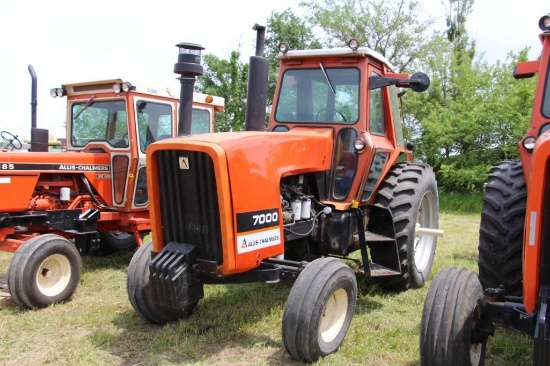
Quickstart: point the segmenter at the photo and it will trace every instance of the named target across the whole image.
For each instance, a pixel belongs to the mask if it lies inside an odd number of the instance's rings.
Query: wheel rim
[[[430,260],[433,247],[436,237],[429,235],[421,235],[417,234],[417,230],[421,228],[435,228],[436,219],[435,202],[435,198],[431,191],[427,191],[423,196],[420,203],[415,228],[414,256],[416,268],[419,272],[423,272]]]
[[[39,291],[46,296],[55,296],[61,293],[69,284],[71,277],[71,265],[67,257],[60,254],[53,254],[45,259],[39,266],[36,276],[36,283]]]
[[[324,342],[330,342],[336,338],[342,328],[346,318],[348,305],[348,299],[347,292],[343,289],[338,289],[331,295],[325,304],[323,309],[320,326],[320,333],[321,337]]]

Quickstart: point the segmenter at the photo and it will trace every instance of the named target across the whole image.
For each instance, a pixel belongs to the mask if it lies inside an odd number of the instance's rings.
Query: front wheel
[[[484,363],[488,333],[483,331],[489,329],[482,319],[483,301],[483,293],[481,284],[476,273],[464,268],[445,268],[436,274],[425,299],[420,328],[420,360],[422,366],[440,366],[463,365],[482,366]]]
[[[45,234],[31,238],[27,241],[15,252],[8,269],[8,287],[13,300],[20,305],[32,309],[45,307],[51,304],[62,302],[70,299],[78,286],[82,268],[81,257],[72,242],[58,235],[52,234]]]
[[[339,260],[334,258],[322,258],[313,261],[300,273],[289,294],[283,315],[282,330],[283,341],[286,349],[294,360],[312,362],[320,358],[337,351],[341,345],[350,325],[355,309],[357,298],[357,281],[353,272],[349,267]]]
[[[149,239],[139,247],[133,256],[128,267],[127,280],[127,290],[130,302],[136,312],[150,323],[157,324],[165,324],[189,316],[198,302],[193,303],[182,309],[175,310],[173,309],[165,309],[157,305],[153,302],[152,293],[149,276],[150,272],[149,268],[149,264],[151,260],[152,240]]]

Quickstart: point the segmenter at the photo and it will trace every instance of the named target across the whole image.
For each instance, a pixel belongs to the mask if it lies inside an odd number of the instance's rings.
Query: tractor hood
[[[149,160],[154,150],[165,149],[184,150],[207,149],[214,155],[220,157],[213,160],[220,162],[219,168],[227,171],[227,179],[232,192],[233,207],[236,212],[240,212],[266,208],[266,200],[270,202],[270,207],[278,208],[280,204],[280,179],[285,176],[311,172],[322,172],[330,169],[333,146],[333,128],[295,128],[288,132],[264,132],[248,131],[193,135],[168,139],[153,143],[146,153]]]

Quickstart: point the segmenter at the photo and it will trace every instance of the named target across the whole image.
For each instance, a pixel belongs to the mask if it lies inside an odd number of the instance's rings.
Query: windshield
[[[550,64],[549,62],[548,69],[546,75],[546,82],[544,96],[542,102],[542,113],[544,117],[550,118]]]
[[[71,125],[72,129],[71,137],[73,146],[78,147],[82,147],[91,141],[104,141],[115,147],[128,147],[128,129],[126,105],[124,100],[98,101],[89,100],[73,104],[71,109],[72,121]]]
[[[279,122],[330,123],[352,124],[357,122],[359,114],[359,70],[355,68],[324,68],[321,63],[319,68],[311,69],[289,69],[284,73],[274,118]]]

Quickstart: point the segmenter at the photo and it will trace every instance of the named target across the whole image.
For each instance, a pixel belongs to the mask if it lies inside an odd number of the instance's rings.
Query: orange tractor
[[[81,271],[81,255],[93,253],[103,248],[126,249],[141,243],[143,235],[150,232],[145,151],[149,144],[164,138],[177,136],[179,99],[164,90],[144,89],[119,79],[69,84],[51,90],[52,97],[67,97],[66,147],[59,153],[48,152],[48,131],[36,128],[36,103],[31,103],[33,107],[32,139],[30,152],[14,153],[22,150],[23,145],[18,137],[6,131],[0,132],[4,145],[0,157],[0,250],[14,253],[8,269],[7,280],[10,293],[16,303],[29,308],[37,308],[69,299],[78,285]],[[208,133],[213,131],[214,111],[224,111],[224,99],[196,93],[192,102],[193,133]],[[33,96],[36,95],[36,75],[29,65],[33,81]]]
[[[430,274],[438,235],[438,193],[434,172],[425,164],[412,162],[412,145],[403,138],[398,86],[420,92],[427,89],[430,79],[424,74],[396,74],[387,58],[351,40],[347,48],[290,50],[287,44],[280,44],[280,69],[271,114],[266,128],[266,102],[268,61],[263,55],[265,27],[257,26],[256,54],[250,60],[245,131],[193,136],[183,139],[167,139],[151,144],[147,149],[148,185],[156,188],[149,193],[152,236],[134,254],[128,269],[127,288],[130,301],[137,313],[151,323],[163,324],[189,316],[204,295],[204,284],[216,284],[289,281],[293,283],[284,312],[282,333],[285,347],[294,359],[312,361],[332,353],[340,347],[352,320],[357,298],[357,274],[372,276],[386,289],[401,290],[422,286]],[[201,75],[200,46],[180,44],[180,52],[174,71],[189,80]]]
[[[542,17],[539,22],[542,53],[539,60],[518,63],[514,71],[514,78],[531,77],[538,73],[538,79],[530,128],[519,144],[520,161],[506,161],[496,164],[490,172],[483,203],[479,234],[479,273],[461,268],[446,268],[437,273],[431,285],[424,304],[420,336],[420,356],[422,365],[484,365],[487,338],[494,333],[494,322],[534,338],[533,365],[550,365],[550,321],[548,305],[550,300],[550,245],[550,228],[548,221],[550,194],[546,179],[550,177],[550,104],[550,14]]]

